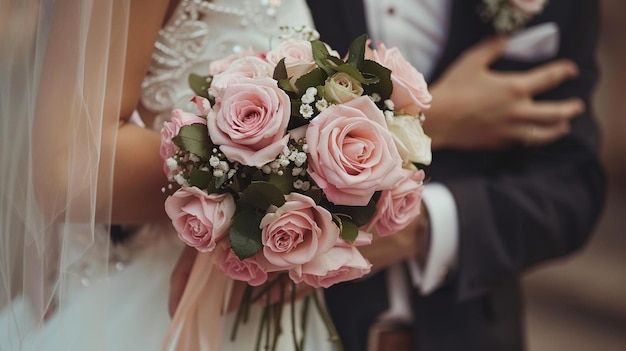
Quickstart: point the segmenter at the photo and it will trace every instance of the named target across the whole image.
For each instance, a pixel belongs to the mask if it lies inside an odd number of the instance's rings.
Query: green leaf
[[[201,96],[205,98],[210,99],[208,92],[212,79],[212,76],[202,76],[193,73],[189,75],[188,82],[191,89],[193,90],[195,94]]]
[[[279,207],[285,203],[284,195],[278,187],[268,182],[259,181],[251,183],[244,191],[241,195],[239,202],[242,205],[261,210],[262,211],[266,211],[269,206],[272,205]]]
[[[243,260],[253,256],[262,249],[260,222],[264,215],[264,214],[257,211],[242,211],[234,216],[229,232],[229,239],[233,250],[240,260]]]
[[[295,178],[292,174],[290,169],[288,169],[283,172],[283,175],[279,175],[274,173],[270,173],[269,182],[280,190],[282,194],[287,195],[292,192],[293,188],[293,183]]]
[[[343,218],[341,227],[340,236],[341,238],[350,242],[353,243],[356,239],[358,235],[358,229],[357,225],[350,220],[346,218]]]
[[[320,203],[322,199],[322,190],[318,188],[312,188],[307,191],[304,194],[314,200],[316,204],[320,204]]]
[[[335,69],[333,68],[332,61],[329,61],[329,57],[331,57],[324,43],[318,40],[316,40],[311,42],[312,48],[312,53],[315,61],[318,67],[324,71],[329,76],[335,73]]]
[[[315,68],[315,69],[302,76],[296,80],[295,85],[299,91],[304,92],[307,88],[311,87],[324,86],[325,81],[328,76],[325,71],[319,68]]]
[[[361,73],[358,69],[353,66],[349,64],[343,64],[335,69],[340,72],[344,72],[357,80],[363,84],[374,84],[378,83],[379,79],[377,76],[371,75],[365,75]]]
[[[211,152],[214,146],[209,137],[207,126],[201,123],[195,123],[190,125],[184,126],[180,129],[179,133],[172,140],[175,144],[183,150],[193,153],[202,159],[207,160],[211,156]]]
[[[285,63],[285,58],[284,58],[280,60],[275,68],[273,75],[273,78],[278,81],[290,78],[288,76]]]
[[[381,103],[390,98],[393,89],[393,85],[391,81],[391,70],[381,65],[374,61],[370,60],[365,60],[362,64],[361,71],[364,75],[369,75],[378,77],[379,81],[374,84],[368,85],[363,86],[365,93],[369,95],[373,93],[378,93],[381,97]]]
[[[210,172],[204,171],[194,168],[192,168],[189,175],[189,181],[191,186],[194,186],[200,189],[207,189],[214,178]]]
[[[327,209],[332,213],[349,217],[354,224],[358,227],[360,227],[364,225],[372,218],[376,211],[376,204],[380,196],[380,192],[376,192],[372,197],[366,206],[350,206],[336,205],[331,202],[327,200],[323,201],[322,206]]]
[[[349,50],[347,62],[348,63],[358,69],[360,69],[363,61],[364,60],[366,43],[368,36],[364,34],[355,39],[350,45]]]

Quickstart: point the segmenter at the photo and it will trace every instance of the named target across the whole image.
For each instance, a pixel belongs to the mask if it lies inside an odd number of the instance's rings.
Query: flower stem
[[[312,294],[313,300],[318,311],[328,331],[330,341],[336,344],[338,351],[344,351],[342,343],[335,326],[333,322],[325,308],[321,304],[318,297],[317,291]]]
[[[291,316],[292,334],[295,351],[301,351],[296,332],[296,310],[295,306],[296,298],[296,288],[295,283],[293,283],[291,291],[291,307],[290,305],[291,311]]]

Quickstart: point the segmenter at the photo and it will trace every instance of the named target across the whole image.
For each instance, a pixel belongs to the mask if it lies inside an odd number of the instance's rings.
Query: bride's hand
[[[502,149],[516,144],[531,145],[542,145],[553,141],[568,133],[570,120],[584,111],[584,103],[578,98],[555,100],[534,101],[534,96],[553,89],[578,74],[577,66],[569,60],[556,60],[526,71],[514,72],[500,72],[492,70],[488,67],[502,55],[505,45],[504,38],[492,38],[479,43],[465,52],[457,60],[431,88],[433,99],[432,108],[426,112],[425,131],[431,136],[433,149],[445,148],[467,150]]]

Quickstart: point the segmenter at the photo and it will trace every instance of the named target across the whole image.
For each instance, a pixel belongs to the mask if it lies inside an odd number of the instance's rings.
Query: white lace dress
[[[28,325],[26,304],[14,303],[12,311],[0,311],[0,331],[16,329],[15,335],[0,335],[0,351],[24,350],[83,351],[91,350],[106,351],[159,351],[170,321],[167,309],[170,275],[182,246],[169,224],[143,226],[128,242],[111,248],[106,245],[108,233],[103,229],[96,241],[87,252],[82,252],[83,242],[67,249],[76,251],[77,260],[73,260],[68,279],[72,283],[64,294],[67,298],[58,302],[60,311],[47,320],[43,326],[32,332],[17,331],[20,325]],[[164,28],[156,45],[151,66],[143,84],[142,104],[157,115],[156,128],[174,107],[193,109],[188,103],[193,94],[186,80],[190,73],[206,74],[211,61],[250,47],[266,51],[278,34],[280,25],[313,25],[304,0],[216,0],[210,1],[182,0]],[[230,331],[234,321],[234,314],[226,316],[221,350],[255,350],[261,307],[253,307],[248,323],[239,326],[236,340],[230,343]],[[333,350],[325,328],[316,313],[309,313],[305,350]],[[294,349],[289,308],[284,308],[283,330],[277,350],[286,351]],[[105,267],[94,263],[103,261],[101,255],[108,255],[111,263]],[[80,240],[80,224],[68,229],[76,233],[76,240]],[[7,324],[18,327],[6,328]]]

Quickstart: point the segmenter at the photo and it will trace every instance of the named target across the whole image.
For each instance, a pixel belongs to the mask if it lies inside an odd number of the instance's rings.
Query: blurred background
[[[595,111],[604,132],[602,156],[606,166],[609,184],[608,201],[594,235],[584,250],[568,259],[547,264],[529,273],[524,280],[526,296],[527,317],[526,322],[528,351],[626,351],[626,20],[626,0],[601,0],[602,10],[601,37],[598,49],[598,59],[601,70],[601,78],[595,93]]]

